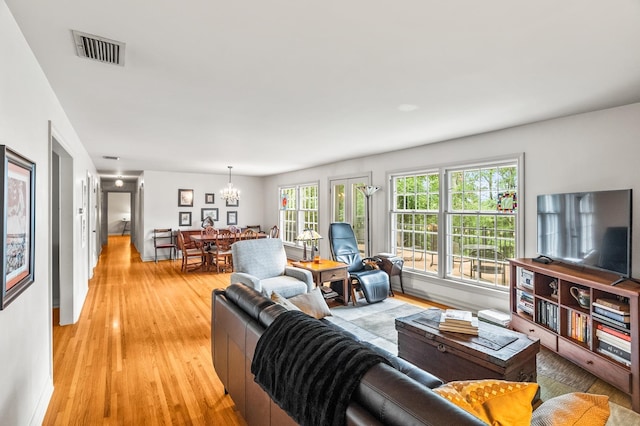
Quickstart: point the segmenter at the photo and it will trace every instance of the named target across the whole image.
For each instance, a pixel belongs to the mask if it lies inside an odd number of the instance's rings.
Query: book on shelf
[[[616,355],[628,361],[632,360],[630,352],[622,349],[616,346],[604,341],[600,340],[598,344],[598,348],[604,350],[609,353]]]
[[[620,312],[629,312],[630,308],[629,303],[621,300],[608,298],[597,298],[594,303],[596,306],[598,305]]]
[[[621,310],[615,309],[611,307],[597,302],[593,302],[592,305],[595,307],[602,309],[620,316],[626,316],[630,315],[630,312],[627,308],[626,312],[625,310]]]
[[[607,356],[612,359],[628,367],[630,367],[631,366],[631,362],[626,360],[623,358],[613,353],[601,348],[596,348],[597,352]]]
[[[595,305],[595,302],[593,305],[593,312],[602,315],[619,322],[624,323],[630,323],[630,313],[623,314],[619,314],[607,309]]]
[[[604,341],[608,343],[612,344],[626,351],[631,351],[631,342],[621,339],[615,336],[609,334],[601,330],[596,330],[596,335],[600,341]]]
[[[533,272],[532,272],[520,267],[518,267],[518,274],[519,278],[518,282],[521,287],[526,288],[530,290],[533,290],[534,275]]]
[[[618,337],[622,339],[630,342],[631,340],[630,332],[626,331],[617,330],[617,329],[601,324],[597,324],[597,329],[605,332],[614,336]]]
[[[486,309],[478,311],[477,315],[478,319],[487,322],[503,327],[509,327],[511,319],[511,315],[494,309]]]
[[[546,301],[542,300],[538,300],[537,306],[536,317],[536,322],[545,326],[555,331],[558,331],[558,306],[553,303]]]
[[[601,322],[616,328],[623,330],[629,330],[630,328],[630,323],[626,323],[618,321],[615,320],[604,315],[602,315],[594,311],[593,313],[592,311],[592,317],[597,320]]]
[[[591,339],[591,335],[590,322],[588,321],[588,317],[578,312],[572,311],[567,316],[569,337],[580,342],[588,343]]]

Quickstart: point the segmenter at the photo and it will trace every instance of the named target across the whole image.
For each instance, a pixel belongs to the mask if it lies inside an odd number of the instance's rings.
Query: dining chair
[[[155,261],[157,264],[158,258],[158,249],[170,249],[170,259],[173,260],[177,254],[176,245],[174,238],[173,230],[170,228],[157,228],[153,230],[153,236],[155,255]]]
[[[252,239],[256,239],[258,238],[258,234],[255,230],[251,228],[246,228],[240,235],[240,239],[243,240]]]
[[[205,253],[202,245],[198,245],[193,242],[188,246],[183,235],[179,229],[177,232],[177,244],[182,256],[182,263],[181,268],[182,272],[187,272],[203,268],[205,264]]]
[[[216,237],[218,232],[217,229],[212,226],[207,226],[201,231],[201,235],[208,237]],[[210,241],[205,243],[204,244],[206,253],[207,252],[211,252],[214,248],[216,244],[215,242]]]
[[[270,229],[269,236],[271,238],[278,238],[279,236],[279,227],[276,225],[275,225]]]
[[[236,240],[236,233],[228,229],[219,230],[215,248],[211,253],[212,263],[215,264],[217,272],[233,272],[233,266],[231,246]]]

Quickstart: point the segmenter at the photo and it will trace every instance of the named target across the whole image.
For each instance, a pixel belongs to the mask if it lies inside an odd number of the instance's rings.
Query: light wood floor
[[[196,425],[244,425],[229,396],[225,396],[223,388],[213,369],[210,344],[211,291],[229,284],[229,275],[203,272],[181,273],[179,261],[143,262],[127,236],[111,236],[99,260],[80,319],[76,325],[53,327],[54,356],[54,393],[44,421],[44,425],[86,425],[107,424],[130,425],[155,424]],[[433,306],[419,299],[396,295],[405,301],[426,306]],[[54,325],[59,322],[54,311]]]

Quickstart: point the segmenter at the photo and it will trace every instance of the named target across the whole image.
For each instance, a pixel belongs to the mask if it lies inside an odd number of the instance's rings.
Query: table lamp
[[[316,231],[309,229],[305,229],[295,239],[303,242],[303,257],[302,262],[310,262],[315,260],[318,264],[320,260],[319,256],[314,256],[314,253],[317,249],[316,245],[316,241],[322,238]],[[310,257],[308,257],[307,244],[311,244]]]

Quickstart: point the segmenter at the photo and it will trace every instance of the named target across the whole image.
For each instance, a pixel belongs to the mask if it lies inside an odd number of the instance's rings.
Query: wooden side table
[[[390,281],[393,276],[398,276],[401,290],[404,294],[404,290],[402,278],[402,272],[404,261],[402,257],[396,256],[391,253],[378,253],[375,257],[379,258],[378,266],[388,274]],[[390,282],[390,292],[392,296],[394,295]]]
[[[322,258],[318,264],[314,261],[310,262],[293,262],[292,266],[304,269],[311,272],[313,280],[317,287],[322,287],[323,282],[329,282],[343,280],[343,299],[344,305],[348,305],[349,297],[351,289],[348,271],[348,265],[344,263]]]

